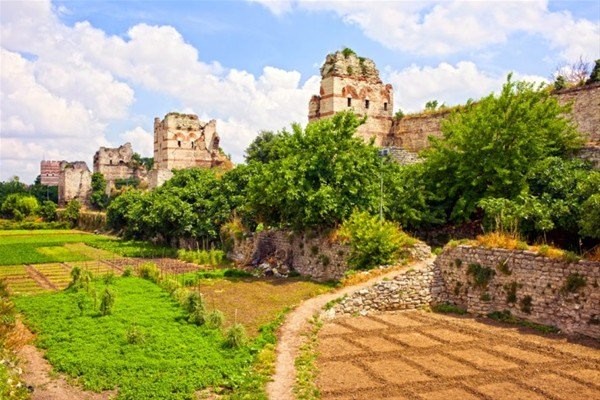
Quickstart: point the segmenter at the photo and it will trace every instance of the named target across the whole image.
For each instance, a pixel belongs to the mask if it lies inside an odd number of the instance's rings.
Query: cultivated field
[[[420,312],[404,312],[395,314],[340,319],[324,325],[319,333],[317,366],[320,372],[317,381],[323,399],[337,400],[360,399],[441,399],[511,399],[535,400],[550,399],[581,400],[597,398],[600,392],[600,353],[598,343],[585,345],[569,343],[563,338],[549,338],[530,333],[521,333],[517,329],[483,324],[472,319]]]

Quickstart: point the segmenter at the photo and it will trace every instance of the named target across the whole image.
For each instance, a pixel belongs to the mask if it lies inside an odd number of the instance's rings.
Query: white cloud
[[[423,1],[415,2],[401,1],[397,2],[385,1],[334,1],[292,0],[275,3],[269,0],[251,0],[261,3],[277,16],[297,8],[316,11],[333,11],[347,23],[358,26],[367,36],[389,48],[421,55],[443,55],[481,49],[489,45],[506,43],[510,36],[521,32],[541,37],[566,60],[573,60],[581,56],[588,59],[597,59],[600,55],[600,25],[585,19],[576,19],[569,12],[549,11],[547,0],[513,1]]]
[[[399,108],[406,112],[414,112],[423,110],[426,102],[432,100],[437,100],[440,104],[444,103],[448,105],[464,104],[469,98],[476,100],[498,90],[506,80],[507,73],[500,75],[492,75],[480,70],[473,62],[462,61],[454,65],[442,63],[435,67],[421,67],[414,65],[399,71],[385,70],[384,81],[391,83],[395,90],[394,96],[395,108]],[[538,82],[545,82],[544,77],[515,74],[514,79]]]
[[[133,150],[138,153],[143,157],[153,157],[153,150],[154,138],[153,133],[148,132],[141,127],[138,126],[121,134],[120,137],[124,142],[128,142],[132,144]]]

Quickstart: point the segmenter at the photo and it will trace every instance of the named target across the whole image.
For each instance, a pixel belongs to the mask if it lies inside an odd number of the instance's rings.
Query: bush
[[[90,284],[93,278],[92,274],[89,270],[80,268],[76,266],[77,267],[73,267],[70,273],[71,279],[72,279],[67,288],[77,291],[81,289],[89,290]]]
[[[573,273],[568,276],[562,289],[562,293],[573,293],[577,292],[580,288],[585,287],[587,282],[586,277],[577,273]]]
[[[399,225],[386,221],[382,221],[377,217],[372,216],[365,212],[354,212],[350,218],[342,224],[337,236],[344,242],[349,244],[351,248],[350,256],[348,262],[351,267],[358,269],[366,269],[381,265],[385,265],[397,262],[403,248],[408,246],[414,244],[415,240],[400,230]]]
[[[217,310],[212,310],[206,317],[206,326],[212,329],[216,329],[220,328],[223,324],[225,320],[225,316],[224,315],[221,311]]]
[[[10,218],[20,221],[27,217],[35,214],[39,208],[39,204],[36,198],[32,196],[19,193],[14,193],[7,196],[3,203],[1,208],[2,214]]]
[[[231,348],[239,348],[245,345],[247,341],[247,337],[245,329],[243,325],[238,323],[236,323],[227,330],[225,342],[225,346]]]
[[[112,290],[107,287],[104,291],[102,295],[100,306],[100,312],[102,316],[110,315],[112,313],[112,309],[114,305],[115,299],[115,294]]]
[[[484,267],[477,263],[473,263],[468,265],[467,274],[472,276],[474,281],[473,282],[473,286],[480,288],[486,288],[489,282],[493,277],[495,275],[495,271],[488,267]]]
[[[72,227],[76,226],[78,221],[81,208],[81,203],[77,200],[73,198],[67,205],[64,211],[61,215],[61,219],[69,223]]]
[[[44,220],[45,221],[49,222],[56,221],[57,217],[57,207],[55,203],[51,201],[47,200],[42,203],[42,204],[39,210],[39,214]]]
[[[203,325],[206,321],[207,312],[206,309],[204,299],[201,293],[197,291],[191,291],[188,295],[186,302],[185,307],[188,313],[188,321],[197,325]]]
[[[127,343],[132,344],[143,344],[145,341],[145,335],[143,331],[137,326],[138,325],[134,323],[128,327],[126,334],[126,337]]]
[[[140,265],[137,272],[139,277],[149,280],[155,283],[159,282],[160,275],[160,271],[156,264],[152,263],[145,263]]]

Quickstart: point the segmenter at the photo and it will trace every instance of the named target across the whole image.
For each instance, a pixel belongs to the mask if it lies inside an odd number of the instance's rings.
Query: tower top
[[[321,69],[321,75],[323,79],[334,76],[337,77],[349,77],[371,83],[382,83],[379,72],[374,63],[371,59],[363,57],[359,57],[354,51],[348,48],[327,55],[324,63]]]

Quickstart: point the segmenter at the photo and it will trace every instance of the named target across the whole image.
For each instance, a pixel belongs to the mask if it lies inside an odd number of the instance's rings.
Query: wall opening
[[[387,112],[388,104],[387,102],[386,102],[384,102],[384,108],[383,106],[385,112],[386,110]]]
[[[368,109],[369,109],[369,100],[367,100],[369,99],[365,100],[365,108]]]
[[[351,104],[352,98],[348,97],[347,100],[347,106],[350,107],[351,107]]]
[[[179,139],[178,141],[177,144],[178,142],[178,147],[181,147],[181,142]]]

